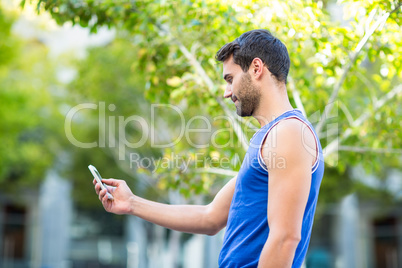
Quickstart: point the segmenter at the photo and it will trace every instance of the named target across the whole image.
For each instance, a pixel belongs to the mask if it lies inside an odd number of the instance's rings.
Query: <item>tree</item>
[[[121,31],[138,51],[137,57],[132,59],[144,79],[144,93],[148,101],[179,104],[186,113],[194,110],[211,118],[224,115],[228,120],[214,121],[216,129],[227,128],[230,124],[230,131],[218,133],[217,139],[224,142],[232,130],[235,135],[235,146],[211,146],[198,150],[184,142],[163,151],[191,156],[192,151],[202,152],[205,156],[234,157],[238,152],[241,156],[247,148],[247,141],[257,122],[236,117],[233,111],[221,97],[223,85],[220,68],[213,57],[218,48],[247,30],[257,28],[268,28],[287,45],[292,62],[288,87],[292,103],[304,112],[315,125],[325,152],[327,174],[323,184],[323,193],[337,192],[330,199],[335,199],[352,190],[354,183],[348,177],[347,168],[362,164],[368,172],[382,174],[390,167],[400,167],[401,146],[402,140],[400,121],[401,108],[398,104],[402,96],[401,1],[344,1],[337,5],[321,1],[268,1],[255,1],[251,2],[233,1],[228,5],[215,1],[79,1],[64,0],[58,1],[41,0],[36,2],[38,11],[47,10],[60,25],[68,21],[89,28],[94,32],[103,25]],[[185,170],[173,169],[173,174],[160,173],[160,186],[176,186],[180,177],[179,187],[188,196],[199,188],[206,193],[215,177],[233,173],[212,165]],[[334,8],[343,11],[344,19],[336,22],[329,11]]]
[[[47,50],[44,45],[36,40],[24,41],[14,36],[11,32],[11,28],[14,18],[0,8],[0,82],[1,86],[0,95],[0,117],[1,121],[0,128],[0,186],[3,192],[7,193],[22,194],[20,190],[28,188],[36,189],[48,169],[53,166],[58,152],[63,147],[59,137],[63,137],[62,116],[58,109],[58,100],[52,96],[51,89],[57,90],[58,83],[53,72],[55,63],[47,60]]]

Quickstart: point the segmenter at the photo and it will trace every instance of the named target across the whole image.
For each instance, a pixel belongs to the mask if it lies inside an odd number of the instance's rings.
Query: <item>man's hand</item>
[[[108,192],[113,195],[113,200],[109,199],[106,194],[106,190],[101,190],[100,184],[94,179],[93,182],[95,186],[95,190],[102,204],[106,211],[117,214],[132,214],[132,208],[133,200],[135,196],[131,191],[124,180],[108,179],[102,179],[102,182],[106,184]]]

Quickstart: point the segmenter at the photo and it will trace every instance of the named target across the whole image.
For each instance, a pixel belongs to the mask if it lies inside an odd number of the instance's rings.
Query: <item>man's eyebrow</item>
[[[232,75],[229,73],[230,74],[225,74],[223,78],[225,80],[227,80],[228,77]]]

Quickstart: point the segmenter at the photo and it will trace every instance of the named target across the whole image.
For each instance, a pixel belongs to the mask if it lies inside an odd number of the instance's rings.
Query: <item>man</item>
[[[222,47],[216,55],[217,60],[223,62],[223,76],[227,83],[224,97],[232,99],[239,116],[254,116],[262,126],[250,141],[250,146],[237,176],[229,181],[218,193],[212,202],[206,206],[190,205],[168,205],[145,200],[133,194],[124,181],[111,179],[103,180],[109,186],[114,198],[113,202],[107,199],[106,190],[100,191],[100,186],[94,181],[96,191],[106,211],[118,214],[131,214],[164,227],[184,232],[214,235],[226,226],[224,241],[219,260],[220,267],[300,267],[305,257],[309,242],[319,189],[323,174],[324,166],[320,142],[311,125],[300,111],[293,109],[289,101],[286,90],[286,81],[289,70],[290,62],[286,47],[266,30],[254,30],[245,33],[235,40]]]

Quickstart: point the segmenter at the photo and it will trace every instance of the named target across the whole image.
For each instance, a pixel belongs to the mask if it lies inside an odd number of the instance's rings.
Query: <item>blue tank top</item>
[[[311,186],[308,199],[303,217],[301,239],[296,249],[292,267],[299,268],[302,264],[306,254],[310,239],[314,215],[317,202],[319,189],[323,175],[324,169],[324,164],[321,145],[319,140],[312,126],[299,110],[295,109],[284,113],[257,131],[250,141],[250,145],[238,174],[234,193],[229,212],[226,230],[222,249],[219,258],[219,267],[257,267],[260,255],[268,237],[269,233],[269,228],[267,218],[268,186],[268,172],[261,155],[261,144],[271,129],[275,126],[282,120],[293,118],[300,120],[306,124],[314,134],[319,154],[312,168]]]

